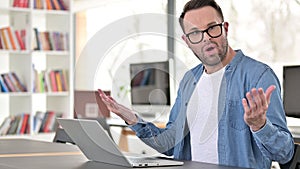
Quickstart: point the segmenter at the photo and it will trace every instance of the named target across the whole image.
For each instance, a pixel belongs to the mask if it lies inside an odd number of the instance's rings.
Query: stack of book
[[[53,69],[49,70],[37,72],[39,71],[35,70],[34,71],[34,87],[33,91],[36,92],[40,93],[45,92],[61,92],[68,91],[68,75],[67,70],[60,69],[56,69],[52,70]]]
[[[29,0],[14,0],[13,3],[13,7],[28,8],[29,6]]]
[[[9,26],[7,27],[0,28],[0,49],[9,50],[26,50],[26,31],[25,29],[19,30],[14,30],[14,28]]]
[[[30,133],[30,114],[28,113],[21,113],[23,114],[12,116],[6,117],[2,123],[0,127],[0,135],[4,135],[21,134],[25,134]]]
[[[34,34],[35,38],[33,49],[35,50],[39,50],[50,51],[48,50],[55,51],[68,51],[69,49],[69,37],[68,33],[56,32],[51,32],[47,31],[43,32],[37,30],[39,29],[35,28],[34,29]]]
[[[0,84],[1,92],[27,92],[27,89],[25,85],[21,82],[19,78],[16,74],[15,72],[7,72],[9,73],[4,73],[0,75]]]
[[[37,111],[34,117],[33,122],[33,133],[37,134],[38,133],[45,133],[54,132],[58,126],[58,124],[55,119],[63,116],[63,113],[51,111],[41,112],[43,111]]]
[[[57,124],[56,119],[58,117],[62,117],[62,113],[51,111],[41,112],[43,111],[37,111],[33,118],[33,125],[30,125],[30,113],[22,113],[18,115],[13,115],[5,118],[1,125],[0,126],[0,135],[15,135],[26,134],[30,134],[30,126],[33,126],[32,130],[33,134],[54,132],[58,126],[58,122]]]
[[[64,1],[62,0],[45,0],[46,3],[45,6],[47,10],[67,10],[67,7]],[[38,4],[40,4],[42,3],[38,1],[43,1],[41,0],[35,0],[34,3],[37,4],[37,6],[34,6],[39,8],[41,6],[38,6]]]

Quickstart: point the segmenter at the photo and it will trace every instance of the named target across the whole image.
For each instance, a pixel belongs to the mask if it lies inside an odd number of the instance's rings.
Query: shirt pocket
[[[242,131],[248,128],[248,125],[245,123],[244,118],[244,109],[242,103],[242,101],[233,100],[229,100],[228,106],[229,105],[228,109],[229,119],[228,118],[230,126],[230,127],[238,131]]]

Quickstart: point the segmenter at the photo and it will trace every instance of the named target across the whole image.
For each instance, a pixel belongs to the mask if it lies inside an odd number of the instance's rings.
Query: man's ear
[[[185,35],[180,36],[182,37],[182,38],[189,47],[188,39]]]
[[[229,24],[228,22],[224,22],[224,28],[226,32],[226,36],[228,34],[228,30]]]

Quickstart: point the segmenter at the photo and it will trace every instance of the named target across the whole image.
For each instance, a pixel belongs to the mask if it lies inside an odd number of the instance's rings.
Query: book
[[[39,88],[39,92],[45,92],[45,88],[43,87],[45,87],[44,82],[44,71],[42,71],[39,73],[38,74],[39,83],[38,81]]]
[[[58,38],[59,38],[58,34],[60,33],[56,32],[52,32],[52,37],[51,35],[53,50],[54,50],[58,51],[59,49],[59,42],[58,44],[59,40]]]
[[[52,92],[57,92],[58,91],[57,86],[56,78],[55,71],[53,70],[51,70],[49,74],[50,74],[51,86]]]
[[[13,116],[12,119],[10,126],[10,128],[8,130],[7,134],[16,134],[16,133],[19,123],[21,116]]]
[[[30,132],[31,128],[31,117],[30,119],[31,115],[29,114],[27,121],[27,123],[25,129],[25,133],[31,133],[31,130]]]
[[[19,31],[15,30],[15,33],[17,41],[20,47],[20,50],[26,50],[24,41],[22,39],[21,35]]]
[[[59,125],[56,119],[58,118],[62,118],[63,117],[63,113],[60,113],[56,112],[55,115],[54,119],[52,120],[50,126],[49,130],[52,131],[56,131],[56,130],[59,126]]]
[[[42,0],[34,0],[34,9],[43,9],[43,7]]]
[[[34,76],[35,82],[34,80],[35,84],[34,82],[35,86],[35,92],[39,93],[40,91],[41,93],[41,76],[40,78],[41,73],[39,71],[35,70],[35,75]]]
[[[26,7],[26,0],[19,0],[19,4],[18,2],[17,7]]]
[[[11,117],[6,117],[2,123],[0,127],[0,135],[6,135],[10,127],[11,121]]]
[[[68,91],[69,90],[68,83],[68,75],[67,70],[63,69],[65,70],[60,71],[62,72],[62,78],[63,76],[62,83],[63,87],[65,90],[63,91]]]
[[[13,76],[11,72],[8,72],[7,75],[12,83],[16,91],[17,92],[21,92],[22,89],[19,88],[17,83],[18,83],[16,80]]]
[[[28,0],[14,0],[13,5],[13,7],[28,8],[29,2]]]
[[[4,49],[3,48],[2,42],[3,44],[2,40],[3,41],[1,37],[1,33],[0,35],[0,49]]]
[[[26,50],[27,37],[26,36],[26,29],[22,29],[21,31],[20,29],[21,34],[21,38],[24,43],[25,49]]]
[[[14,86],[17,86],[20,90],[22,92],[27,92],[27,88],[26,87],[21,81],[15,72],[11,72],[9,73],[13,76],[12,77],[15,81],[16,85]]]
[[[22,117],[23,115],[21,126],[18,134],[25,134],[26,132],[26,128],[28,125],[28,121],[30,120],[28,120],[30,115],[27,113],[22,114]]]
[[[64,38],[65,40],[65,35],[63,33],[59,33],[59,45],[61,50],[65,50],[65,43]]]
[[[1,91],[4,92],[9,92],[9,90],[5,82],[4,81],[3,77],[0,75],[0,83]]]
[[[63,72],[63,70],[58,70],[59,76],[60,76],[60,80],[62,91],[66,91],[67,90],[66,87],[65,80]]]
[[[46,124],[47,119],[48,119],[49,114],[48,110],[47,112],[44,112],[44,115],[42,120],[41,125],[38,132],[43,132]]]
[[[24,0],[23,6],[24,8],[28,8],[29,6],[29,0]]]
[[[10,40],[8,30],[5,28],[1,29],[3,30],[5,37],[7,41],[7,49],[9,50],[13,49],[12,44]]]
[[[41,50],[41,43],[39,33],[37,28],[34,28],[35,41],[34,50]]]
[[[8,88],[10,92],[16,92],[17,90],[14,85],[12,81],[10,79],[8,73],[3,73],[5,74],[1,74],[1,75],[4,80],[4,81]]]
[[[17,128],[14,134],[20,134],[20,131],[22,126],[24,115],[24,113],[23,113],[19,115],[17,115],[19,119],[18,122]]]
[[[51,85],[50,74],[50,70],[46,70],[44,73],[44,79],[45,91],[50,92],[52,91]]]
[[[36,69],[35,68],[34,64],[31,66],[33,67],[32,70],[33,84],[32,92],[33,91],[34,92],[38,92],[39,88],[38,90],[38,73]]]
[[[52,50],[52,48],[49,37],[49,32],[41,32],[41,36],[43,49],[44,50],[48,51],[46,50]]]
[[[46,2],[46,9],[48,10],[52,10],[53,8],[51,2],[51,0],[45,0]]]
[[[63,92],[62,84],[62,80],[60,79],[62,79],[60,74],[60,70],[56,70],[55,73],[56,83],[57,87],[57,91],[61,92],[62,90]]]
[[[59,4],[57,0],[50,0],[52,5],[53,9],[57,10],[61,10]]]
[[[64,1],[65,0],[57,0],[59,4],[61,10],[67,10],[68,9]]]
[[[18,6],[20,2],[19,1],[21,0],[14,0],[13,3],[13,7],[18,7]]]
[[[33,122],[33,131],[34,133],[38,133],[39,132],[42,125],[43,120],[45,115],[45,113],[41,111],[37,111],[34,117]]]
[[[37,9],[37,0],[33,0],[33,8],[36,9]]]
[[[51,40],[50,36],[51,37],[50,35],[51,33],[47,31],[46,33],[45,31],[45,37],[47,42],[49,46],[49,50],[53,50],[53,46]]]
[[[16,37],[15,39],[13,36],[14,35],[11,27],[7,27],[4,29],[6,29],[8,34],[9,40],[10,43],[12,48],[10,49],[17,50],[17,45],[15,41]]]
[[[43,127],[42,131],[45,133],[51,132],[52,130],[52,125],[54,124],[55,118],[55,112],[51,111],[47,111],[46,114],[47,112],[47,119],[45,119],[45,125]]]
[[[5,33],[5,29],[1,28],[3,29],[0,29],[1,36],[3,40],[4,44],[3,42],[3,49],[9,50],[10,49],[9,46],[8,42],[9,44],[8,37]]]

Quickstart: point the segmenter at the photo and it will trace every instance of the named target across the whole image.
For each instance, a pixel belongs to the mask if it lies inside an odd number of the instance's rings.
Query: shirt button
[[[186,102],[185,105],[186,107],[188,104],[188,102]]]

